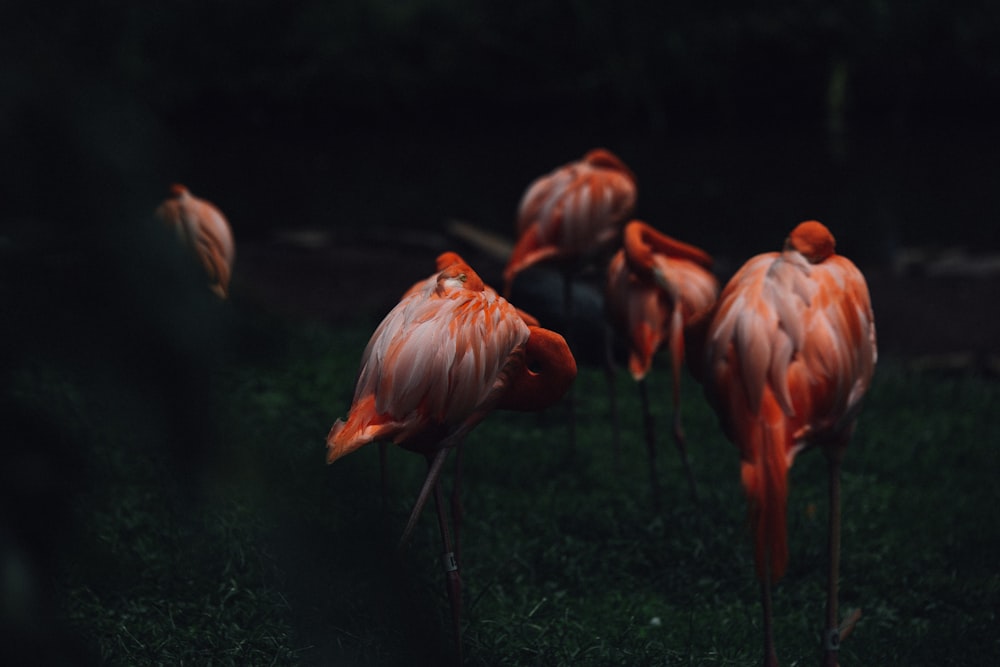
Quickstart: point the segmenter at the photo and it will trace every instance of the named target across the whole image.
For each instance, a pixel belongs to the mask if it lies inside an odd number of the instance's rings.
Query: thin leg
[[[698,503],[699,498],[695,478],[688,459],[686,440],[681,425],[680,402],[680,375],[684,358],[683,323],[680,318],[680,311],[675,309],[672,323],[670,343],[673,390],[673,433],[675,442],[691,491],[693,502]]]
[[[456,563],[461,564],[461,558],[460,535],[463,516],[464,512],[461,500],[461,480],[462,468],[463,448],[460,443],[456,448],[456,459],[453,490],[451,499],[452,511],[452,520],[454,527],[454,550]]]
[[[642,412],[643,412],[645,435],[648,455],[651,486],[651,495],[654,512],[658,512],[660,508],[660,495],[658,475],[656,463],[656,451],[654,422],[649,402],[647,383],[644,377],[636,383],[640,396]]]
[[[771,591],[771,581],[770,568],[765,559],[764,573],[764,577],[761,583],[763,615],[764,643],[764,667],[778,667],[773,630],[773,613]],[[769,554],[764,557],[769,560]]]
[[[826,621],[824,633],[823,667],[837,667],[840,642],[842,638],[842,632],[839,626],[838,595],[840,548],[840,452],[828,453],[829,493],[829,509],[828,542],[829,564]]]
[[[412,533],[421,512],[428,498],[437,485],[443,465],[450,451],[450,447],[441,447],[430,461],[429,470],[401,538],[398,545],[400,549],[405,545]]]
[[[441,486],[439,482],[435,481],[433,491],[435,505],[444,551],[442,556],[443,564],[447,579],[447,589],[451,608],[456,660],[456,665],[461,665],[462,661],[461,619],[462,612],[461,583],[458,563],[451,542]],[[429,457],[428,462],[429,466],[433,466],[433,462]]]
[[[673,422],[675,443],[690,487],[692,499],[695,503],[699,503],[699,497],[696,480],[687,455],[687,451],[686,440],[681,429],[680,418],[679,412],[675,409]]]

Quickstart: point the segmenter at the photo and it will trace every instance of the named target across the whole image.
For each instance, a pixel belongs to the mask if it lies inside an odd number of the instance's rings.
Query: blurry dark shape
[[[501,236],[470,222],[461,220],[449,220],[446,224],[446,228],[450,236],[468,244],[498,262],[506,263],[510,256],[514,245],[506,238]]]
[[[156,216],[175,232],[179,240],[201,264],[208,278],[210,289],[223,299],[229,296],[229,286],[235,254],[235,246],[229,222],[214,204],[191,194],[184,185],[175,184],[170,187],[170,195],[156,210]]]
[[[1000,275],[1000,254],[994,253],[970,252],[967,247],[957,246],[955,247],[905,247],[896,249],[889,258],[893,273],[900,277],[924,276],[930,278],[963,278],[988,280]]]
[[[232,322],[225,305],[204,288],[202,272],[192,270],[188,256],[150,214],[117,220],[118,204],[86,211],[70,226],[34,220],[0,225],[0,300],[4,309],[0,358],[3,418],[9,429],[2,448],[3,492],[0,563],[8,575],[0,584],[11,589],[4,630],[25,635],[4,644],[4,648],[39,646],[34,660],[3,661],[7,664],[88,664],[86,659],[54,653],[63,643],[74,653],[75,640],[53,606],[66,603],[51,586],[73,554],[73,506],[78,494],[106,474],[91,457],[90,439],[117,435],[110,446],[122,448],[122,456],[158,458],[169,465],[193,504],[218,467],[213,429],[213,375],[228,357],[226,341]],[[70,388],[86,393],[82,408],[67,411],[52,403]],[[30,639],[32,628],[41,627],[49,640],[37,644]],[[92,223],[105,213],[104,226]]]
[[[81,473],[86,455],[81,443],[63,429],[64,424],[53,424],[50,417],[12,396],[0,396],[0,420],[4,425],[0,471],[0,661],[7,665],[47,664],[98,665],[97,656],[89,651],[80,637],[58,620],[60,611],[52,593],[52,573],[58,570],[63,548],[73,534],[72,502],[84,483]],[[0,376],[6,387],[11,378]]]
[[[131,393],[167,409],[165,423],[157,427],[176,432],[168,441],[188,453],[174,456],[179,466],[196,470],[212,449],[207,439],[211,417],[211,376],[229,358],[228,341],[236,316],[203,286],[203,274],[161,224],[149,214],[122,223],[110,222],[104,231],[82,230],[74,233],[56,225],[27,224],[19,228],[9,227],[4,239],[0,292],[10,315],[5,331],[14,369],[47,363],[76,375],[107,378],[111,384],[131,387]]]
[[[565,273],[552,267],[536,266],[523,271],[513,287],[510,300],[524,310],[536,317],[543,326],[562,332],[572,332],[573,337],[572,346],[575,358],[581,363],[600,365],[604,363],[606,350],[603,289],[597,272],[583,272],[567,287]],[[571,302],[567,307],[567,292]],[[620,359],[625,359],[623,350]]]
[[[605,333],[602,321],[603,297],[599,286],[601,275],[593,270],[586,270],[577,277],[570,289],[573,304],[567,309],[565,301],[564,277],[561,271],[543,264],[530,267],[523,272],[512,288],[512,302],[538,319],[540,325],[560,331],[573,331],[575,338],[574,356],[578,360],[595,366],[605,361]],[[497,266],[496,277],[501,280],[500,270],[509,260],[514,245],[506,238],[469,221],[451,220],[446,225],[450,237],[468,246],[472,252],[478,253],[483,264]],[[626,352],[623,347],[614,358],[622,362],[626,362]]]

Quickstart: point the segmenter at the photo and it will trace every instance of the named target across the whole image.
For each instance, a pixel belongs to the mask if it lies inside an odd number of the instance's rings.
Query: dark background
[[[513,215],[529,181],[599,145],[617,152],[639,177],[637,217],[711,252],[723,279],[752,254],[778,248],[794,223],[814,217],[831,226],[841,252],[859,263],[872,284],[883,352],[995,351],[1000,327],[981,305],[998,273],[1000,201],[1000,8],[989,2],[931,0],[916,2],[672,3],[504,2],[151,2],[53,3],[5,3],[0,10],[0,196],[6,270],[29,311],[60,298],[65,302],[38,317],[91,317],[90,293],[151,304],[163,278],[149,216],[173,181],[218,204],[233,224],[238,245],[233,294],[339,324],[355,321],[372,327],[444,246],[447,220],[464,219],[513,241]],[[498,283],[500,266],[476,257],[474,264],[489,282]],[[278,242],[303,229],[313,234],[309,244]],[[97,276],[97,285],[80,284],[81,273]]]
[[[995,183],[998,175],[996,115],[1000,104],[1000,11],[994,3],[935,0],[908,2],[685,3],[485,2],[430,0],[419,2],[54,2],[5,3],[0,12],[0,130],[3,221],[127,227],[161,200],[167,183],[180,180],[221,206],[244,242],[277,227],[321,227],[348,238],[377,226],[435,229],[448,217],[466,218],[509,235],[516,201],[530,179],[601,144],[619,153],[640,177],[639,217],[736,259],[776,246],[794,223],[811,216],[827,222],[840,237],[842,249],[861,261],[891,259],[900,246],[965,243],[977,250],[997,250]]]

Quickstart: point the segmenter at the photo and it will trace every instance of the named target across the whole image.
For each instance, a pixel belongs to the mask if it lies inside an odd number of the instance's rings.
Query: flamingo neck
[[[634,220],[625,227],[623,241],[627,259],[632,270],[643,276],[651,276],[654,268],[654,255],[658,254],[668,257],[687,260],[708,268],[712,265],[712,258],[701,249],[673,238],[660,232],[646,223],[638,220]]]
[[[169,194],[172,198],[181,198],[187,195],[189,192],[187,188],[184,185],[175,183],[170,186],[168,190]]]
[[[590,166],[600,168],[612,170],[624,174],[634,183],[636,180],[633,173],[618,156],[606,149],[600,148],[595,148],[590,151],[584,156],[583,161]]]
[[[520,411],[537,411],[550,406],[556,402],[566,393],[576,376],[577,368],[575,360],[563,337],[557,333],[539,327],[529,326],[530,335],[525,347],[524,365],[510,378],[507,390],[498,405],[499,408]]]

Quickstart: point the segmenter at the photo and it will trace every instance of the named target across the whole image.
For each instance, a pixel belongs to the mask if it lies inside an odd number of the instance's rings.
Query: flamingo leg
[[[697,504],[699,499],[696,481],[687,454],[687,445],[681,424],[680,403],[680,375],[684,357],[683,338],[683,323],[680,319],[680,311],[675,309],[671,331],[670,349],[673,390],[673,431],[674,439],[691,491],[693,501]]]
[[[459,666],[462,662],[461,619],[462,610],[461,589],[462,588],[458,562],[452,546],[441,487],[439,480],[435,480],[433,488],[434,501],[444,550],[442,560],[447,579],[447,589],[451,609],[456,661]],[[429,467],[433,466],[436,460],[429,457],[428,462]]]
[[[656,448],[654,422],[649,402],[647,382],[644,377],[636,383],[640,396],[642,412],[643,412],[645,434],[649,464],[651,487],[651,495],[654,512],[660,510],[660,492],[658,475],[656,463]]]
[[[674,439],[691,491],[692,498],[695,503],[699,503],[699,497],[696,480],[687,455],[687,451],[686,440],[681,429],[680,419],[680,415],[675,407],[673,422]]]
[[[459,445],[456,452],[456,458],[454,478],[454,483],[451,500],[452,512],[452,520],[454,528],[454,551],[456,563],[461,563],[461,558],[460,535],[463,516],[464,512],[461,500],[461,478],[462,468],[463,448]]]
[[[437,485],[444,463],[450,451],[451,447],[441,446],[431,460],[429,457],[429,470],[411,513],[406,526],[398,544],[399,550],[404,546],[411,536],[421,512],[429,497]]]
[[[778,667],[778,663],[775,646],[773,627],[773,608],[771,592],[771,578],[770,567],[766,562],[771,557],[767,554],[764,567],[764,576],[761,582],[763,617],[764,643],[764,667]]]

